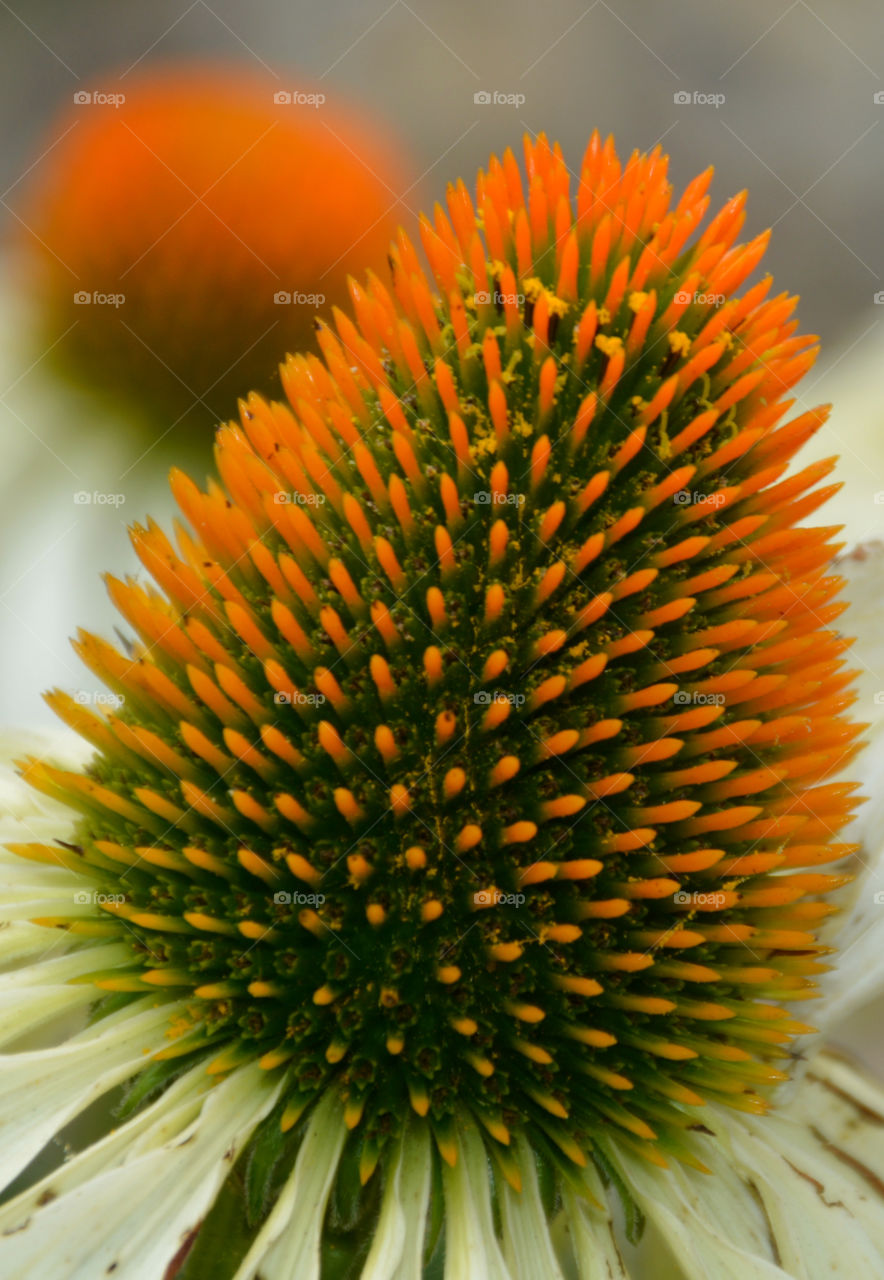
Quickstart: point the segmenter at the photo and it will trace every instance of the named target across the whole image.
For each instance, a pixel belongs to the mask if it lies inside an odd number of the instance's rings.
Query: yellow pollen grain
[[[622,349],[623,345],[622,339],[615,335],[608,335],[600,334],[596,336],[594,345],[608,357],[612,357]]]
[[[520,1002],[506,1001],[504,1005],[505,1010],[517,1020],[531,1024],[539,1023],[546,1017],[545,1012],[538,1006]]]
[[[569,309],[569,304],[545,286],[538,277],[527,277],[522,282],[522,289],[527,301],[536,304],[543,295],[546,299],[550,315],[564,316]]]

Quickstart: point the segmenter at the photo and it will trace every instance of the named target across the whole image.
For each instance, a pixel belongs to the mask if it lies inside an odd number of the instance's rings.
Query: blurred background
[[[0,697],[3,725],[35,728],[53,723],[40,692],[56,684],[88,700],[99,696],[98,683],[78,662],[67,641],[80,624],[111,637],[116,621],[99,574],[137,571],[125,527],[150,513],[168,528],[172,511],[166,479],[170,462],[184,460],[202,482],[210,464],[210,431],[252,387],[280,395],[276,363],[287,351],[313,344],[312,315],[343,299],[344,273],[383,265],[383,246],[399,224],[414,231],[418,211],[444,196],[446,182],[461,176],[469,183],[489,155],[541,130],[558,140],[576,170],[592,128],[614,133],[621,156],[663,143],[676,189],[714,162],[713,208],[744,187],[751,192],[744,238],[774,228],[766,263],[780,289],[801,293],[801,328],[821,335],[823,355],[798,390],[798,409],[833,399],[834,415],[803,460],[841,453],[844,490],[825,512],[826,523],[843,522],[848,545],[881,537],[884,526],[884,329],[884,10],[879,0],[681,0],[660,4],[609,0],[329,0],[162,0],[124,7],[115,0],[0,0],[2,146],[0,152]],[[884,712],[884,659],[865,661],[861,718],[880,720]],[[861,585],[865,609],[881,594],[879,578]],[[871,1063],[876,1051],[866,1038],[859,1048]]]

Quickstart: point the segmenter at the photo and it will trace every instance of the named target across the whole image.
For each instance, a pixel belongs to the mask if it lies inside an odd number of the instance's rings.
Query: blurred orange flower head
[[[222,66],[179,64],[74,93],[74,103],[53,125],[47,159],[38,166],[23,218],[27,225],[29,285],[35,292],[41,341],[55,345],[52,358],[78,380],[110,394],[156,430],[213,424],[235,411],[236,396],[244,386],[276,391],[278,357],[311,343],[314,314],[344,300],[347,273],[360,272],[383,254],[397,224],[398,195],[410,182],[399,146],[359,108],[341,105],[331,90]]]

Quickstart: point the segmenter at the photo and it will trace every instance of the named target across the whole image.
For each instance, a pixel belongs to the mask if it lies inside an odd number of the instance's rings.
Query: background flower
[[[38,325],[36,354],[48,347],[52,363],[115,404],[119,416],[141,422],[168,445],[200,429],[202,438],[233,412],[243,385],[276,393],[279,354],[311,345],[314,316],[344,300],[346,275],[380,259],[397,223],[398,191],[406,186],[406,164],[385,131],[368,120],[365,111],[328,100],[327,92],[306,82],[282,91],[273,77],[238,66],[187,62],[105,79],[74,94],[74,103],[49,127],[49,155],[31,182],[15,253],[35,277],[27,282]]]

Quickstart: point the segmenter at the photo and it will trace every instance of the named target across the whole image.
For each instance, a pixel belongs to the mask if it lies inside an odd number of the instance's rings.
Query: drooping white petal
[[[599,1208],[593,1205],[566,1186],[563,1190],[563,1212],[557,1225],[564,1237],[564,1250],[574,1260],[579,1280],[629,1280],[617,1242],[613,1218],[609,1210],[606,1196],[599,1183],[595,1195]]]
[[[791,1103],[782,1113],[758,1118],[709,1108],[703,1119],[710,1135],[695,1142],[696,1152],[711,1170],[708,1176],[676,1163],[664,1172],[619,1149],[615,1159],[642,1210],[658,1229],[688,1280],[713,1276],[725,1280],[828,1280],[832,1277],[881,1276],[884,1256],[884,1201],[876,1175],[867,1178],[849,1152],[846,1161],[801,1113],[808,1103]],[[656,1261],[647,1259],[634,1271],[638,1280],[652,1280]]]
[[[11,1235],[35,1214],[42,1212],[43,1207],[107,1172],[114,1170],[140,1153],[159,1147],[175,1138],[198,1114],[205,1096],[215,1084],[202,1063],[179,1077],[152,1103],[146,1106],[131,1119],[71,1157],[58,1167],[0,1207],[0,1237]],[[43,1231],[42,1221],[36,1225]]]
[[[319,1280],[322,1233],[326,1207],[347,1133],[343,1118],[343,1107],[339,1098],[330,1089],[316,1106],[300,1147],[294,1169],[271,1212],[235,1276],[235,1280],[252,1280],[260,1274],[261,1280]]]
[[[447,1166],[443,1169],[446,1234],[445,1280],[460,1280],[468,1276],[477,1280],[512,1280],[497,1241],[492,1212],[488,1158],[475,1122],[466,1121],[457,1127],[458,1159],[453,1169]]]
[[[148,1054],[163,1048],[170,1016],[184,1006],[158,1002],[149,997],[111,1015],[62,1044],[49,1049],[0,1056],[0,1123],[4,1138],[0,1151],[0,1186],[6,1186],[32,1159],[58,1130],[113,1086],[130,1077],[144,1066]]]
[[[426,1126],[409,1120],[404,1127],[396,1155],[388,1172],[383,1201],[375,1235],[360,1280],[422,1280],[424,1235],[432,1178],[430,1136]]]
[[[500,1188],[500,1202],[502,1221],[503,1254],[513,1280],[532,1280],[539,1275],[549,1280],[564,1280],[550,1238],[546,1212],[542,1203],[534,1160],[530,1147],[524,1138],[519,1138],[514,1145],[523,1184],[518,1194],[504,1181]]]
[[[788,1274],[771,1260],[736,1245],[726,1238],[727,1220],[718,1220],[709,1211],[703,1196],[690,1193],[684,1186],[675,1168],[668,1173],[622,1151],[619,1158],[620,1170],[646,1217],[656,1225],[678,1259],[685,1280],[706,1280],[713,1276],[718,1280],[789,1280]],[[743,1211],[748,1209],[752,1193],[745,1187],[744,1194],[730,1205],[729,1218],[742,1222]],[[647,1280],[651,1280],[652,1270],[647,1270]]]
[[[841,1273],[845,1276],[874,1275],[884,1255],[884,1205],[871,1203],[848,1174],[803,1125],[794,1124],[772,1116],[731,1127],[732,1144],[743,1171],[763,1201],[782,1266],[787,1275],[816,1280]]]
[[[873,1186],[884,1187],[884,1088],[876,1081],[858,1071],[846,1061],[828,1051],[823,1051],[813,1058],[785,1112],[788,1117],[813,1129],[847,1168],[852,1168]]]
[[[4,1256],[4,1280],[30,1280],[34,1275],[63,1276],[68,1280],[93,1280],[97,1276],[114,1273],[124,1277],[158,1277],[204,1217],[250,1134],[275,1103],[280,1087],[256,1063],[236,1071],[209,1093],[191,1124],[160,1147],[140,1153],[50,1203],[11,1235]]]

